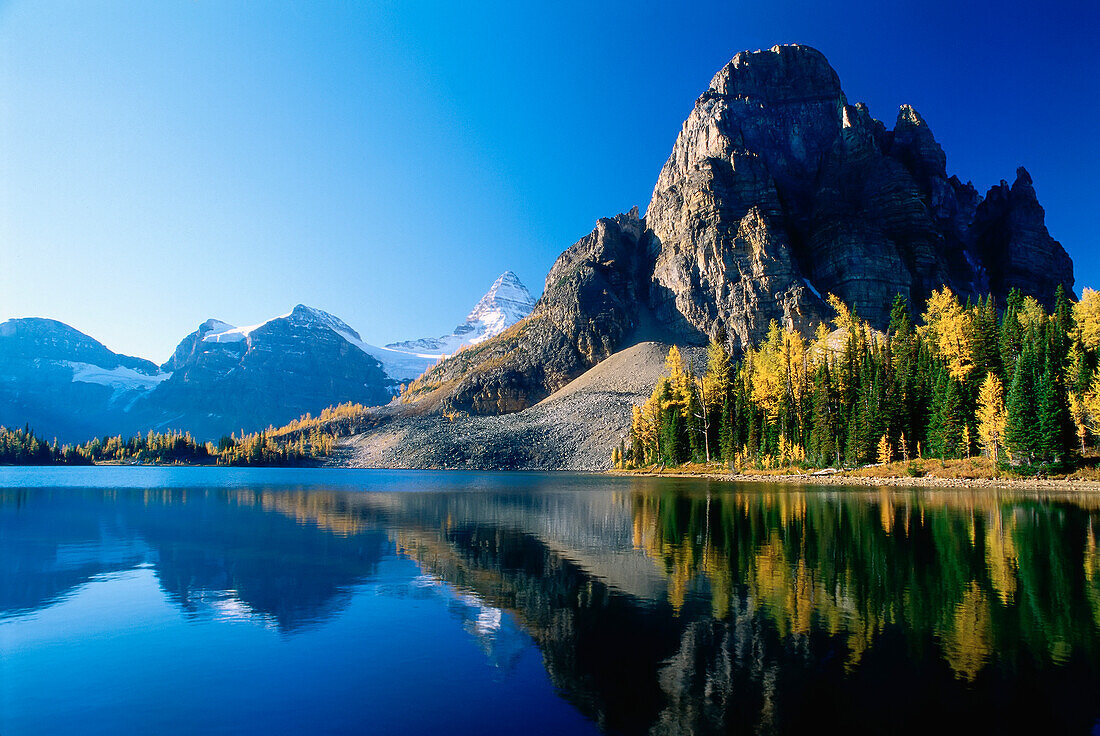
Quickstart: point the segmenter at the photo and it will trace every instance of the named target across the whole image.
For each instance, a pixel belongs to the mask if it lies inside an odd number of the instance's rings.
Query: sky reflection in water
[[[935,491],[812,490],[685,481],[561,475],[258,471],[212,474],[190,469],[97,468],[86,471],[0,469],[0,517],[0,733],[192,732],[511,733],[792,731],[841,720],[852,731],[914,732],[931,727],[1090,732],[1100,714],[1100,555],[1097,551],[1099,498]]]

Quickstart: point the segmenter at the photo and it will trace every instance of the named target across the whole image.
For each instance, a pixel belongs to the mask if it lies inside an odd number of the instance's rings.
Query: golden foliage
[[[827,295],[827,303],[836,311],[836,316],[833,321],[836,328],[850,334],[854,334],[860,331],[861,324],[860,321],[844,303],[835,295],[831,293]]]
[[[1081,399],[1084,417],[1089,429],[1096,435],[1100,435],[1100,374],[1094,377],[1089,389]]]
[[[877,448],[877,456],[878,462],[884,465],[889,464],[893,459],[894,452],[888,437],[885,433],[879,440]]]
[[[708,344],[707,359],[707,367],[701,381],[702,395],[709,412],[719,408],[721,400],[726,394],[730,385],[730,378],[731,358],[724,346],[714,339]]]
[[[964,380],[974,368],[974,362],[970,336],[972,330],[971,317],[962,306],[950,288],[945,286],[942,290],[934,290],[927,301],[926,310],[922,316],[924,324],[920,329],[921,334],[927,339],[932,347],[934,354],[946,360],[951,376],[957,380]]]
[[[1073,314],[1075,325],[1075,335],[1087,349],[1095,349],[1100,347],[1100,292],[1090,288],[1083,288],[1080,300],[1073,305]]]
[[[1028,296],[1024,298],[1022,307],[1018,313],[1018,319],[1022,327],[1026,329],[1030,327],[1042,327],[1048,319],[1048,317],[1042,305],[1032,296]]]
[[[979,393],[976,417],[978,424],[978,433],[984,452],[996,462],[998,458],[998,450],[1003,444],[1005,428],[1007,419],[1003,387],[1001,381],[990,371],[982,384]]]

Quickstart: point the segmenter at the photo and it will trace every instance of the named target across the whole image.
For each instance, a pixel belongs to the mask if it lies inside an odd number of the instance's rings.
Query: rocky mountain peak
[[[804,101],[808,98],[835,97],[841,94],[840,80],[822,53],[809,46],[796,44],[774,46],[768,50],[739,52],[712,79],[703,97],[716,95],[749,100],[764,99],[772,103]]]
[[[0,362],[6,359],[63,361],[85,363],[107,369],[113,369],[121,366],[150,374],[157,373],[157,367],[149,361],[134,357],[114,353],[101,343],[82,332],[62,322],[46,318],[31,317],[11,319],[0,324]]]
[[[946,156],[942,148],[936,141],[930,128],[918,112],[911,105],[902,105],[899,110],[891,137],[892,141],[890,154],[903,163],[920,183],[930,182],[934,178],[946,179]]]
[[[455,353],[462,347],[478,344],[497,335],[529,315],[536,301],[516,274],[509,270],[500,275],[451,334],[433,338],[424,338],[392,343],[385,346],[387,350],[419,357],[420,362],[406,363],[407,366],[420,366],[420,372],[432,366],[438,358]],[[410,376],[403,375],[401,379],[417,377],[418,372]]]
[[[499,319],[512,323],[526,316],[534,305],[535,301],[525,286],[514,272],[509,270],[500,275],[467,316],[466,323],[471,324],[483,321],[495,321]]]
[[[1010,288],[1018,288],[1050,306],[1057,286],[1073,287],[1072,262],[1048,232],[1029,177],[1018,173],[1015,185],[995,187],[983,201],[972,186],[946,173],[946,155],[923,117],[910,105],[901,106],[891,131],[863,105],[849,105],[837,75],[821,52],[799,44],[737,53],[714,77],[692,108],[656,181],[644,218],[634,212],[598,221],[594,230],[562,253],[547,276],[545,292],[520,333],[510,333],[444,362],[427,373],[417,388],[450,409],[482,413],[514,411],[533,404],[602,359],[640,339],[703,343],[709,335],[726,334],[735,349],[751,345],[766,335],[770,321],[807,332],[832,315],[823,298],[833,292],[879,329],[887,324],[891,302],[899,294],[918,310],[932,290],[947,285],[964,299],[989,294],[1002,301]]]
[[[200,336],[213,333],[220,333],[235,329],[235,326],[224,322],[215,318],[209,318],[199,325],[196,333]]]
[[[307,327],[320,327],[330,329],[346,339],[350,337],[355,341],[362,341],[359,333],[339,318],[323,310],[298,303],[286,318],[290,323]]]

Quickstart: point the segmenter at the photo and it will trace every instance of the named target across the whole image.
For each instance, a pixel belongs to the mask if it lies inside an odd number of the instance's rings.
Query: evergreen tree
[[[1001,361],[1004,368],[1005,379],[1011,386],[1014,370],[1022,353],[1023,341],[1023,329],[1020,323],[1019,315],[1023,305],[1023,298],[1018,289],[1013,288],[1007,297],[1005,310],[1002,317],[999,339]]]
[[[734,416],[732,392],[726,391],[721,407],[719,434],[719,449],[721,461],[728,464],[733,458],[736,451],[736,445],[734,425],[735,421]]]
[[[1005,446],[1014,461],[1034,462],[1037,447],[1036,370],[1036,359],[1033,341],[1028,340],[1023,342],[1019,358],[1015,366],[1006,404]]]
[[[810,448],[812,456],[817,463],[824,465],[839,463],[837,440],[837,418],[832,393],[832,387],[827,363],[823,363],[814,374],[812,426],[810,436]]]

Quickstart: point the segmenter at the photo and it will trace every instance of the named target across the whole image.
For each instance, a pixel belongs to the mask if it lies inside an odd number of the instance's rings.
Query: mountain
[[[442,359],[470,346],[477,345],[498,335],[530,314],[536,302],[525,286],[512,271],[506,271],[498,277],[488,291],[478,302],[463,321],[450,334],[439,337],[423,338],[387,344],[384,348],[372,348],[372,355],[382,362],[388,374],[401,383],[415,379],[438,363]]]
[[[97,436],[171,429],[189,431],[200,438],[213,439],[231,432],[260,430],[345,401],[377,406],[389,402],[402,382],[410,382],[446,355],[499,334],[529,313],[534,300],[513,272],[503,273],[451,335],[378,347],[364,342],[356,331],[340,319],[321,310],[299,304],[288,313],[256,325],[240,327],[210,318],[180,342],[170,359],[159,367],[150,361],[116,354],[90,337],[58,321],[37,318],[15,319],[0,324],[0,424],[10,426],[29,424],[41,434],[68,442],[82,442]]]
[[[946,156],[923,118],[910,105],[901,106],[892,130],[871,116],[866,104],[849,105],[837,75],[820,52],[806,46],[792,45],[738,54],[715,75],[686,120],[659,175],[644,218],[637,210],[599,221],[594,231],[562,253],[548,275],[543,295],[529,317],[507,331],[443,361],[411,386],[407,399],[425,410],[494,414],[525,410],[617,351],[647,339],[702,344],[708,337],[725,333],[732,349],[740,350],[764,336],[772,320],[807,332],[831,314],[822,297],[833,292],[877,327],[885,327],[894,296],[901,293],[913,308],[922,305],[931,290],[947,284],[964,299],[991,293],[1000,301],[1016,287],[1050,307],[1059,286],[1071,293],[1074,280],[1071,259],[1047,231],[1031,178],[1022,167],[1011,186],[1004,180],[982,197],[972,185],[947,174]]]
[[[0,324],[0,425],[12,426],[30,425],[42,436],[80,443],[96,436],[174,429],[208,440],[239,430],[256,431],[271,425],[281,425],[306,413],[317,413],[330,405],[351,401],[375,406],[390,401],[398,384],[388,376],[356,331],[331,314],[299,304],[289,313],[250,327],[236,327],[212,318],[182,340],[170,359],[159,367],[149,361],[113,353],[94,339],[61,322],[38,318],[14,319]]]
[[[134,406],[134,419],[147,429],[180,428],[207,439],[238,430],[255,431],[271,424],[278,426],[305,413],[317,413],[329,405],[350,401],[371,405],[386,403],[392,396],[396,385],[371,354],[357,332],[337,317],[317,309],[298,304],[291,312],[254,326],[234,327],[218,320],[208,320],[183,340],[163,368],[171,377]]]
[[[28,424],[46,437],[57,437],[64,441],[83,441],[103,432],[105,428],[124,425],[134,404],[151,393],[172,376],[149,361],[114,353],[96,340],[61,322],[39,318],[22,318],[0,322],[0,425],[12,427]]]
[[[535,301],[525,286],[512,271],[506,271],[497,278],[489,290],[479,301],[467,316],[464,322],[458,325],[451,334],[436,338],[424,338],[388,344],[388,349],[419,354],[429,354],[439,357],[455,353],[461,347],[478,344],[499,334],[512,325],[526,317],[534,307]]]

